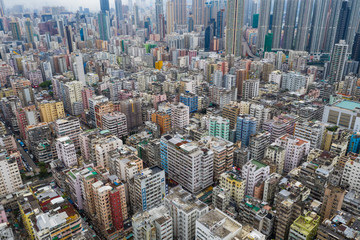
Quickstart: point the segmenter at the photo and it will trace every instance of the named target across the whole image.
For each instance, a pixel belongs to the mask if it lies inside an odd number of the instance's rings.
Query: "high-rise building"
[[[105,13],[106,12],[110,12],[109,0],[100,0],[100,6],[101,12]]]
[[[292,49],[294,39],[295,31],[295,27],[299,0],[288,0],[287,3],[285,19],[284,28],[284,35],[282,43],[282,48],[285,49]]]
[[[347,60],[348,44],[346,44],[345,40],[340,40],[339,43],[335,44],[335,45],[332,52],[330,63],[329,75],[328,80],[331,84],[339,82],[343,80],[343,76],[345,64],[346,60]]]
[[[182,129],[186,126],[189,125],[189,107],[182,103],[178,103],[180,104],[172,104],[171,109],[171,121],[172,129]]]
[[[259,91],[260,81],[259,79],[248,79],[243,82],[242,91],[242,99],[244,100],[248,100],[258,96],[259,95]]]
[[[241,146],[243,147],[247,147],[249,144],[250,140],[250,136],[256,133],[256,120],[255,118],[244,115],[243,116],[239,116],[237,119],[236,130],[236,141],[241,141]]]
[[[360,32],[357,32],[354,38],[354,40],[352,48],[352,53],[351,58],[356,61],[360,61]]]
[[[272,145],[267,146],[265,153],[265,158],[270,160],[270,162],[274,163],[276,166],[276,173],[281,174],[283,173],[284,164],[285,160],[285,154],[286,152],[284,148],[274,143],[270,144]]]
[[[16,160],[12,158],[9,158],[5,149],[1,149],[0,154],[0,195],[3,196],[7,195],[19,190],[23,183],[21,177],[18,165]]]
[[[214,209],[200,217],[196,222],[196,238],[194,239],[203,240],[214,239],[223,240],[240,238],[240,235],[242,231],[242,225],[218,209]],[[231,228],[231,231],[227,230]]]
[[[224,189],[228,189],[230,191],[231,199],[235,201],[238,205],[243,200],[245,195],[246,179],[243,179],[239,173],[235,171],[227,171],[229,172],[222,173],[219,180],[219,186]]]
[[[52,122],[58,120],[56,119],[64,118],[65,116],[64,107],[63,102],[59,101],[42,101],[39,105],[40,113],[40,117],[42,122]]]
[[[12,38],[15,40],[21,40],[21,31],[19,22],[10,22],[9,25],[9,27],[12,33]]]
[[[300,0],[299,16],[295,40],[294,49],[298,51],[305,51],[307,48],[309,44],[309,37],[311,25],[312,13],[313,8],[314,4],[314,0],[302,0],[301,2]]]
[[[348,27],[346,35],[346,41],[349,45],[351,50],[353,47],[355,36],[356,33],[359,32],[360,15],[359,11],[355,10],[360,8],[360,2],[355,0],[350,0],[352,1],[349,1],[351,5],[350,4],[350,9],[351,9]]]
[[[133,212],[149,210],[153,208],[162,205],[164,202],[165,194],[165,172],[161,168],[157,167],[154,167],[145,169],[140,173],[134,176],[130,181],[129,187],[130,193],[130,199]]]
[[[123,15],[123,11],[122,0],[115,0],[115,8],[116,14],[117,26],[119,30],[120,28],[120,23],[123,19],[124,18]]]
[[[58,138],[67,136],[72,140],[74,144],[76,149],[80,149],[79,137],[81,130],[80,122],[78,118],[70,116],[64,119],[58,119],[55,123],[55,131],[56,135]]]
[[[339,43],[340,40],[344,40],[346,39],[346,35],[349,24],[350,18],[351,9],[350,8],[350,3],[347,1],[342,1],[336,29],[336,33],[334,42],[335,44]]]
[[[320,216],[318,215],[314,212],[308,212],[304,215],[302,215],[297,218],[293,223],[290,228],[289,234],[289,238],[287,239],[296,239],[303,240],[314,239],[317,233],[317,230],[320,223]]]
[[[107,12],[100,12],[98,15],[98,19],[99,31],[100,39],[105,41],[109,41],[110,39],[110,26],[109,13]],[[108,3],[108,0],[101,0],[103,1],[107,1]]]
[[[233,54],[237,57],[242,55],[242,31],[244,15],[244,0],[230,0],[227,4],[227,15],[226,38],[226,54]]]
[[[175,10],[174,14],[175,22],[176,25],[184,25],[187,23],[186,12],[186,0],[174,0],[174,6]],[[194,24],[196,24],[195,22]]]
[[[152,122],[156,123],[160,126],[160,130],[161,134],[163,134],[169,132],[171,129],[171,116],[168,114],[161,112],[156,112],[151,115],[151,118]]]
[[[195,232],[196,220],[200,217],[207,213],[209,209],[208,205],[202,202],[193,196],[179,185],[170,190],[170,191],[165,198],[165,206],[170,210],[170,214],[172,218],[174,224],[173,228],[174,238],[176,239],[180,238],[188,240],[195,238]]]
[[[350,189],[354,189],[356,191],[360,192],[360,178],[358,178],[358,170],[357,170],[360,166],[360,159],[358,158],[354,159],[356,160],[348,160],[345,164],[343,175],[343,176],[341,180],[341,185],[349,187]]]
[[[341,209],[345,195],[346,191],[345,190],[337,186],[328,185],[325,190],[323,197],[320,213],[321,219],[329,219],[333,216]]]
[[[273,34],[272,48],[276,48],[274,49],[280,48],[281,45],[282,33],[283,17],[285,5],[285,0],[274,0],[273,17],[272,22],[272,26],[271,30]]]
[[[304,157],[309,153],[310,149],[310,142],[306,140],[300,138],[294,137],[288,134],[285,134],[275,140],[275,144],[284,148],[286,152],[285,153],[285,158],[284,171],[287,173],[298,166]]]
[[[242,179],[246,180],[245,185],[245,194],[250,196],[254,196],[254,194],[255,186],[259,183],[266,180],[265,179],[270,175],[270,167],[258,161],[254,160],[251,160],[245,164],[242,168]]]
[[[205,21],[205,1],[203,0],[194,0],[192,3],[192,12],[194,21],[194,25],[202,25],[206,24]]]
[[[62,161],[67,168],[71,167],[78,164],[76,154],[74,142],[67,136],[64,137],[58,138],[56,141],[56,145],[57,155],[60,161]]]
[[[83,55],[79,52],[78,52],[74,55],[76,66],[74,66],[74,70],[76,73],[77,80],[81,82],[82,86],[84,87],[86,86],[86,82],[84,68],[84,64],[82,56]]]
[[[102,126],[104,130],[108,129],[111,133],[119,138],[121,138],[128,135],[127,126],[127,120],[125,114],[118,112],[113,112],[106,114],[102,115]]]
[[[72,53],[74,49],[73,48],[73,39],[72,28],[69,24],[68,26],[65,26],[66,40],[69,53]]]
[[[27,19],[25,23],[26,34],[26,38],[28,43],[34,43],[34,33],[32,24],[30,20],[31,19]]]
[[[214,117],[210,117],[209,122],[209,135],[222,138],[226,140],[229,140],[230,126],[230,121],[227,119],[220,116],[216,117],[212,116]]]
[[[149,210],[138,213],[132,217],[132,226],[135,240],[149,240],[154,239],[151,237],[156,237],[156,239],[170,240],[173,239],[173,228],[175,227],[173,224],[173,220],[171,216],[168,208],[164,206],[160,206]]]
[[[163,1],[161,0],[156,0],[155,3],[155,19],[156,29],[156,33],[161,35],[161,17],[164,16],[163,5]]]
[[[323,50],[327,26],[325,25],[328,23],[327,19],[330,13],[331,9],[330,7],[331,1],[325,0],[314,1],[314,5],[313,14],[314,14],[312,23],[311,32],[311,38],[309,50],[310,53],[317,53]]]
[[[325,125],[319,122],[311,122],[301,121],[297,123],[296,123],[295,127],[294,136],[297,137],[307,140],[310,142],[310,148],[320,149],[322,141],[323,132],[324,132]]]
[[[186,189],[192,193],[197,193],[211,185],[213,182],[213,166],[214,152],[207,148],[199,146],[192,142],[184,140],[177,136],[170,139],[167,144],[167,161],[168,171],[169,177],[178,183]]]
[[[175,2],[171,0],[168,0],[166,3],[166,14],[167,34],[174,32],[175,28],[174,24],[175,22]]]
[[[268,32],[270,19],[271,4],[271,0],[261,0],[259,4],[260,5],[259,20],[258,32],[257,41],[257,48],[259,49],[263,49],[264,47],[265,41],[265,37]]]
[[[260,161],[263,159],[267,145],[268,146],[270,142],[270,133],[265,131],[258,133],[250,136],[249,148],[250,150],[250,159]]]
[[[128,128],[128,132],[142,125],[143,122],[142,119],[141,100],[137,98],[133,98],[135,99],[131,99],[120,101],[120,112],[124,113],[126,116]]]

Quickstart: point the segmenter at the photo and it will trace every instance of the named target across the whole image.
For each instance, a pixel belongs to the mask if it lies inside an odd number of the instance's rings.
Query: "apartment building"
[[[325,126],[323,123],[317,122],[312,122],[302,121],[297,123],[296,123],[295,127],[294,136],[300,138],[304,139],[310,142],[310,148],[315,149],[313,148],[318,149],[321,147],[322,139],[323,134]]]
[[[289,172],[293,169],[297,167],[305,156],[309,153],[310,149],[310,142],[306,140],[300,138],[294,137],[288,134],[285,134],[275,140],[275,144],[284,148],[285,149],[285,153],[284,172]]]
[[[40,111],[40,117],[42,122],[52,122],[57,120],[58,119],[65,118],[64,106],[62,101],[42,101],[39,105],[38,107]]]
[[[72,140],[67,136],[59,138],[56,139],[56,147],[58,159],[63,162],[66,167],[70,167],[74,166],[78,164],[77,159],[76,153],[75,146]]]
[[[250,136],[249,146],[250,154],[250,159],[260,161],[264,158],[264,156],[266,149],[270,142],[270,133],[265,131],[255,134]]]
[[[185,190],[179,185],[170,190],[168,194],[165,199],[165,206],[169,209],[170,215],[173,220],[173,233],[174,239],[181,238],[185,240],[189,240],[194,239],[195,235],[196,223],[196,219],[207,213],[209,209],[208,205],[202,202],[192,195],[192,194]]]
[[[119,138],[121,138],[128,135],[127,122],[126,115],[120,112],[110,112],[112,113],[103,114],[101,119],[102,123],[102,129],[107,130],[109,130],[111,133]]]
[[[285,148],[284,148],[280,146],[275,143],[273,143],[267,147],[265,153],[265,158],[270,160],[270,162],[274,163],[276,166],[276,173],[280,174],[281,175],[283,173],[284,167],[285,158],[286,152]]]
[[[67,136],[72,140],[74,144],[76,149],[80,149],[79,136],[81,132],[81,128],[79,119],[75,117],[69,117],[65,118],[56,120],[55,125],[55,131],[56,135],[58,138],[62,137]]]
[[[150,240],[154,239],[171,240],[173,239],[173,230],[174,226],[173,224],[173,220],[167,207],[163,206],[161,206],[142,212],[138,213],[132,217],[132,224],[134,236],[134,240]]]
[[[131,205],[133,212],[141,211],[145,211],[155,207],[159,206],[164,203],[165,194],[165,172],[161,168],[157,167],[153,167],[144,169],[141,173],[137,174],[131,179],[129,183],[130,197]]]
[[[198,146],[196,143],[181,139],[180,137],[173,137],[168,141],[167,148],[167,155],[168,171],[169,177],[175,181],[183,186],[184,188],[192,193],[197,193],[209,186],[213,183],[213,161],[214,155],[213,151],[205,147]]]
[[[171,107],[171,123],[172,129],[182,129],[186,126],[189,125],[189,107],[183,104],[184,103],[180,103],[178,104],[172,104]]]
[[[5,149],[0,149],[0,195],[3,196],[10,194],[20,189],[21,188],[23,184],[19,170],[18,164],[15,158],[9,158]]]
[[[241,202],[245,195],[246,179],[243,179],[239,173],[235,171],[227,171],[229,172],[222,173],[219,180],[219,186],[222,188],[227,189],[230,191],[231,199],[233,199],[238,205]]]

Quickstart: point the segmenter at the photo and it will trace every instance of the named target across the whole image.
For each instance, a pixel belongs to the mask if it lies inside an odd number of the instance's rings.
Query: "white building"
[[[173,220],[174,226],[173,224],[174,239],[191,240],[195,238],[195,232],[196,220],[200,217],[205,214],[209,211],[208,205],[202,202],[178,185],[170,190],[169,194],[165,197],[165,206],[170,210],[170,214]]]
[[[248,79],[250,80],[245,80],[243,84],[243,88],[242,97],[244,100],[248,100],[257,97],[259,94],[259,90],[260,80],[258,79]]]
[[[270,167],[258,161],[254,160],[251,160],[245,164],[242,168],[242,178],[247,181],[246,182],[245,193],[250,196],[254,196],[254,189],[257,183],[263,181],[267,178],[270,173]]]
[[[249,114],[254,117],[256,118],[257,126],[257,130],[258,132],[261,128],[262,124],[270,118],[270,108],[265,107],[264,105],[258,104],[251,104]]]
[[[141,211],[145,211],[163,204],[166,193],[165,191],[166,187],[165,178],[165,172],[160,168],[155,166],[150,168],[145,169],[140,173],[134,176],[134,178],[130,180],[129,184],[130,194],[130,199],[133,212]]]
[[[95,153],[95,157],[97,166],[101,166],[105,168],[109,168],[109,160],[108,156],[109,152],[118,148],[122,146],[123,144],[122,140],[115,136],[111,135],[109,135],[103,139],[94,146]]]
[[[307,89],[308,79],[308,77],[302,74],[293,72],[287,72],[289,73],[284,73],[282,74],[281,89],[285,89],[291,91],[298,91],[302,89]]]
[[[138,213],[132,217],[132,223],[134,238],[136,240],[151,240],[156,239],[169,240],[173,240],[173,221],[171,217],[168,209],[164,206],[161,206],[154,208],[147,211]]]
[[[285,149],[285,156],[284,171],[287,173],[298,166],[303,158],[309,153],[310,149],[310,142],[304,139],[299,138],[288,134],[285,134],[275,140],[275,144]]]
[[[77,160],[75,147],[73,142],[68,136],[64,136],[66,137],[63,137],[56,139],[56,147],[58,158],[58,159],[62,161],[66,167],[70,167],[78,164]]]
[[[360,163],[360,158],[358,158],[354,160],[349,160],[346,162],[342,177],[341,184],[343,186],[349,186],[351,190],[352,189],[358,192],[360,192],[360,179],[359,175]]]
[[[295,127],[294,136],[297,137],[310,141],[310,147],[320,149],[321,145],[323,132],[325,127],[325,125],[319,122],[309,122],[304,121],[296,123]]]
[[[172,104],[171,107],[171,121],[172,129],[182,129],[186,126],[189,125],[189,107],[182,103],[178,103],[180,104]]]
[[[81,128],[79,119],[75,117],[68,117],[64,119],[60,119],[56,120],[55,125],[55,129],[56,135],[57,137],[61,137],[68,136],[73,142],[75,146],[75,148],[80,149],[79,136],[81,132]]]
[[[168,171],[169,177],[178,183],[186,189],[192,193],[197,193],[213,184],[213,158],[214,152],[205,147],[201,148],[194,143],[182,139],[178,137],[174,137],[169,140],[167,147],[167,157]]]
[[[237,239],[236,237],[240,237],[238,239],[241,239],[240,236],[242,229],[242,225],[218,209],[214,209],[197,219],[196,224],[196,240],[228,240]]]
[[[22,182],[21,176],[19,170],[18,165],[15,159],[8,159],[7,156],[6,150],[4,150],[0,152],[0,196],[6,196],[4,195],[10,194],[18,190],[19,190],[23,183]]]

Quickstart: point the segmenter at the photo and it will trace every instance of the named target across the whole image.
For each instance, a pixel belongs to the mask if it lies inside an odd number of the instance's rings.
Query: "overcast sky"
[[[42,6],[63,6],[67,8],[69,10],[74,10],[72,11],[78,10],[79,6],[90,8],[90,11],[99,11],[100,9],[100,0],[4,0],[5,7],[9,7],[10,8],[15,5],[24,5],[25,8],[29,8],[31,9],[36,8],[40,10]],[[110,7],[114,9],[114,1],[116,0],[110,0]],[[123,4],[127,4],[127,0],[123,0]]]

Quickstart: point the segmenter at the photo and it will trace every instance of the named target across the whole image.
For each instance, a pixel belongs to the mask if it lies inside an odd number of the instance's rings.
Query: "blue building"
[[[243,147],[247,147],[249,144],[251,134],[252,135],[256,133],[256,119],[245,115],[246,116],[240,116],[237,118],[236,131],[236,141],[241,141],[241,146]]]
[[[350,139],[347,151],[348,154],[348,152],[359,153],[360,151],[360,132],[356,132],[354,133],[353,133]]]
[[[162,136],[160,140],[160,165],[163,170],[167,173],[168,173],[168,155],[167,150],[168,146],[168,142],[172,137],[169,135],[164,135],[166,136]]]
[[[189,111],[190,113],[197,112],[198,110],[198,96],[192,95],[185,95],[181,94],[180,98],[180,102],[185,104],[185,105],[189,106]]]

